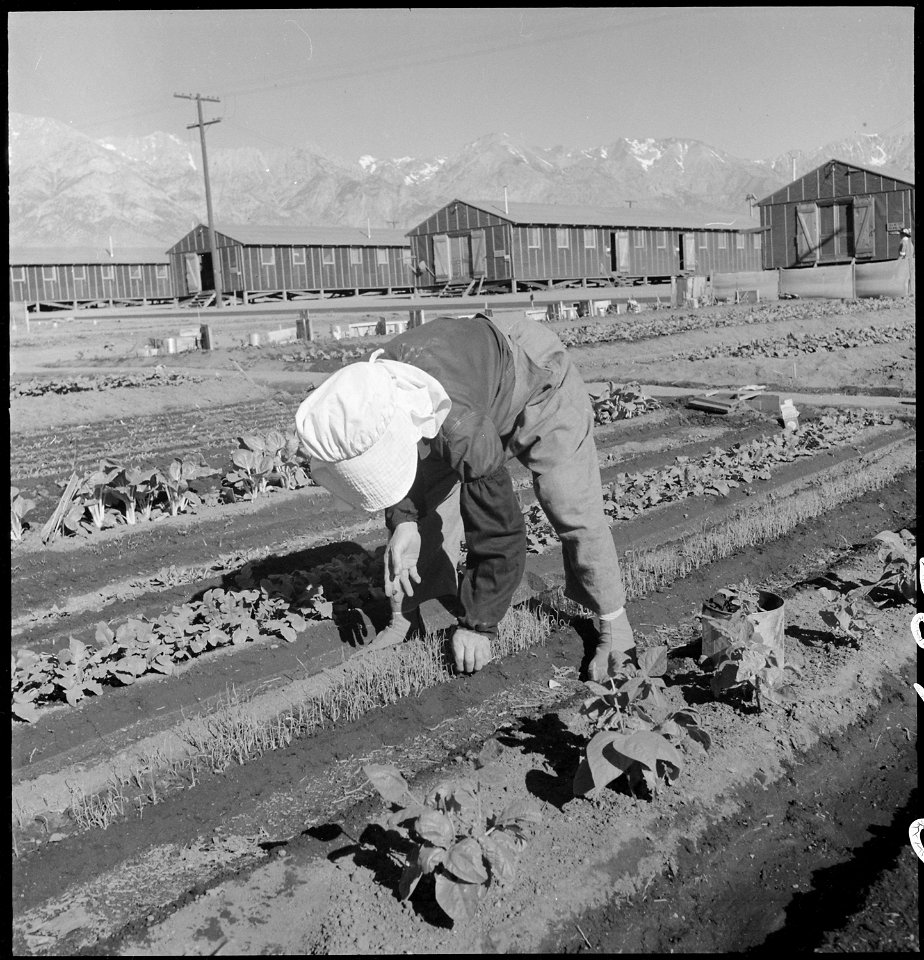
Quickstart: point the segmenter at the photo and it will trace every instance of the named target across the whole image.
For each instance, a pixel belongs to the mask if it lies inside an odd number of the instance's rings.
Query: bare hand
[[[385,552],[385,568],[384,591],[393,603],[400,602],[403,597],[412,597],[414,593],[413,584],[422,582],[417,567],[421,545],[421,540],[419,530],[415,522],[405,522],[398,525],[393,533]]]
[[[459,626],[455,631],[452,638],[452,649],[457,671],[468,673],[477,672],[492,659],[490,640],[489,636]]]

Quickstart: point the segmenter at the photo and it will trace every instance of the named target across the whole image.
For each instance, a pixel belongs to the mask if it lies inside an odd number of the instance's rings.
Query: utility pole
[[[205,132],[205,126],[220,122],[221,118],[214,119],[207,122],[203,120],[202,101],[219,103],[220,99],[213,97],[204,97],[199,94],[173,94],[177,98],[195,100],[197,105],[198,123],[187,125],[187,129],[198,128],[200,132],[201,150],[202,154],[207,212],[210,254],[212,263],[213,280],[216,296],[215,303],[216,309],[221,309],[223,305],[222,291],[223,283],[220,259],[215,238],[214,221],[209,176]]]

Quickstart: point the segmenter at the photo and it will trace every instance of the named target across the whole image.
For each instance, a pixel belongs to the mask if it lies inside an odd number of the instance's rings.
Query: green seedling
[[[22,497],[18,489],[11,486],[10,490],[11,508],[11,541],[18,541],[22,540],[24,529],[29,526],[23,522],[26,515],[34,509],[35,505],[34,501]]]
[[[81,492],[84,496],[84,505],[94,527],[98,530],[110,525],[112,521],[107,515],[108,492],[111,483],[122,472],[119,464],[111,460],[105,459],[100,461],[98,468],[84,477],[82,481]]]
[[[189,489],[189,482],[202,477],[215,475],[218,471],[201,463],[197,464],[181,459],[174,459],[161,477],[164,489],[166,493],[171,517],[175,516],[200,502],[199,497]]]
[[[415,796],[398,770],[391,765],[366,765],[362,770],[381,796],[394,810],[386,824],[414,844],[399,882],[399,899],[407,900],[424,877],[433,876],[436,902],[453,921],[464,922],[473,919],[488,890],[496,883],[506,883],[515,878],[519,854],[542,817],[538,807],[530,801],[518,800],[510,803],[497,813],[484,811],[482,785],[497,779],[490,766],[503,750],[496,741],[489,740],[475,762],[475,777],[442,781],[422,799]]]

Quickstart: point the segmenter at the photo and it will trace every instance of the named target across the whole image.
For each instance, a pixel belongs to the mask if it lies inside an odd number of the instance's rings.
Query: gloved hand
[[[404,596],[412,597],[414,593],[412,583],[421,583],[417,568],[421,547],[421,537],[416,523],[408,521],[398,524],[390,539],[385,552],[385,564],[384,587],[386,595],[394,602],[399,603]]]
[[[492,659],[490,637],[485,634],[470,630],[460,626],[454,632],[452,639],[452,649],[457,671],[468,673],[477,672]]]
[[[608,676],[614,675],[622,666],[630,663],[637,666],[635,641],[633,632],[625,611],[614,620],[601,621],[595,653],[588,666],[587,675],[590,680],[601,684]]]

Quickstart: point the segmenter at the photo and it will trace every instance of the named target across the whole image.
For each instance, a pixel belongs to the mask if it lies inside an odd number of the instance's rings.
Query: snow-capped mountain
[[[466,145],[454,156],[381,158],[365,155],[350,163],[324,154],[317,147],[209,149],[209,161],[215,219],[236,222],[374,226],[409,229],[450,199],[502,199],[505,187],[510,201],[575,203],[680,210],[694,216],[725,211],[730,219],[748,216],[747,194],[761,198],[791,180],[794,159],[799,173],[814,168],[833,156],[874,168],[884,165],[913,177],[914,157],[913,133],[892,137],[866,136],[829,143],[813,153],[789,152],[764,160],[741,159],[693,139],[617,139],[591,148],[527,146],[502,133],[486,135]],[[97,243],[111,235],[120,245],[171,245],[206,215],[199,149],[168,133],[94,140],[55,120],[11,114],[9,120],[10,196],[10,244],[59,245]]]

